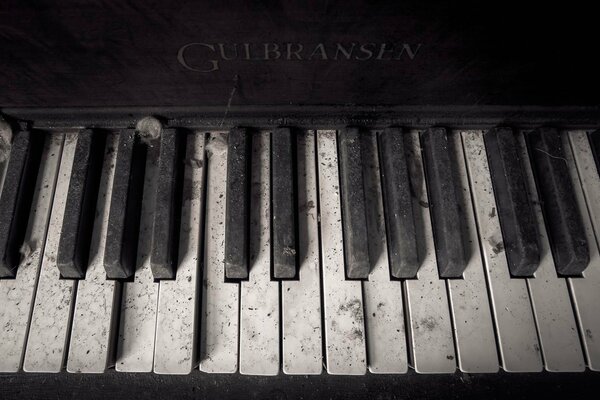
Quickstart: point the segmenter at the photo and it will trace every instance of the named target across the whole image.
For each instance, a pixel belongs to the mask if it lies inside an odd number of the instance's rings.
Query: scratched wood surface
[[[538,374],[483,374],[417,375],[411,369],[407,375],[333,376],[329,375],[309,376],[287,376],[263,377],[235,375],[210,375],[195,371],[190,375],[181,376],[117,373],[113,371],[103,375],[49,374],[0,374],[0,399],[81,399],[91,400],[108,398],[115,399],[157,399],[161,398],[184,399],[336,399],[361,399],[365,398],[382,399],[454,398],[518,399],[537,398],[555,395],[551,398],[582,398],[600,389],[600,381],[597,373],[559,374],[542,373]]]
[[[545,4],[542,17],[539,10],[528,10],[522,2],[517,8],[503,2],[468,2],[368,0],[295,1],[269,0],[260,2],[171,0],[101,0],[90,2],[75,0],[3,0],[0,4],[0,107],[49,106],[148,106],[231,105],[284,104],[425,104],[598,105],[600,94],[593,85],[600,62],[595,56],[595,13],[582,7]],[[393,53],[380,52],[383,43],[401,46]],[[341,43],[348,53],[353,42],[352,55],[336,54],[336,46]],[[181,48],[192,43],[203,43],[213,47],[193,45],[183,50],[183,63],[177,58]],[[219,43],[224,45],[224,57],[237,59],[226,61],[220,54]],[[197,71],[214,69],[212,60],[218,62],[218,70],[205,73]],[[249,57],[245,56],[244,43],[250,43]],[[237,58],[232,46],[238,44]],[[394,61],[404,47],[404,53]]]

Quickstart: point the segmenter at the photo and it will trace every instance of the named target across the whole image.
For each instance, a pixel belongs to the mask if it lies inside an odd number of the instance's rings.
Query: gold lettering
[[[386,44],[384,43],[382,43],[380,47],[380,50],[376,59],[379,60],[391,60],[391,57],[394,51],[394,48],[386,50]],[[390,56],[390,58],[383,58],[385,54],[389,54]]]
[[[419,43],[414,51],[411,48],[409,44],[403,44],[400,51],[394,58],[396,60],[400,60],[400,59],[402,55],[406,50],[406,53],[410,60],[413,60],[417,54],[423,44]]]
[[[364,61],[368,60],[373,57],[373,50],[371,50],[367,47],[372,47],[373,49],[377,46],[376,45],[375,43],[365,43],[360,46],[360,51],[366,55],[362,57],[356,56],[355,55],[355,59],[360,61]]]
[[[270,54],[274,54],[276,56],[275,57],[271,59],[277,60],[281,57],[281,53],[279,50],[279,45],[275,43],[264,43],[264,60],[270,60]],[[272,46],[271,50],[268,46]]]
[[[227,57],[225,50],[225,44],[221,43],[218,44],[220,50],[220,54],[222,59],[228,61],[232,60],[237,59],[238,55],[237,43],[236,45],[235,43],[232,45],[235,53],[232,57]]]
[[[286,54],[287,54],[286,58],[287,60],[291,60],[291,56],[294,55],[298,60],[302,60],[302,55],[301,57],[300,52],[304,49],[303,45],[299,43],[295,43],[296,47],[297,46],[295,51],[292,51],[291,48],[294,43],[287,43],[286,48]]]
[[[319,43],[315,48],[308,58],[308,60],[312,60],[315,56],[320,54],[321,58],[321,60],[328,60],[327,54],[323,43]]]
[[[336,46],[336,51],[334,56],[334,60],[338,60],[338,56],[341,52],[346,59],[346,60],[350,60],[351,58],[352,53],[356,45],[356,43],[351,43],[351,46],[349,50],[343,47],[342,43],[337,43]]]
[[[210,69],[203,69],[189,65],[185,57],[185,54],[188,49],[193,46],[199,46],[207,48],[215,53],[215,47],[212,45],[204,43],[190,43],[181,47],[178,52],[177,58],[180,64],[185,68],[192,71],[203,72],[211,72],[219,70],[219,65],[217,60],[207,60],[211,67]]]

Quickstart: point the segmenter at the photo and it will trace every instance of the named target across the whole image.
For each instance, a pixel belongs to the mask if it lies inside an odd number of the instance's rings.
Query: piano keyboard
[[[0,371],[102,373],[114,367],[117,371],[186,374],[197,368],[206,373],[238,373],[250,375],[304,374],[402,374],[412,367],[417,373],[474,373],[600,370],[600,167],[600,132],[577,130],[493,128],[484,130],[420,129],[401,128],[320,130],[235,128],[229,131],[163,128],[156,119],[143,119],[134,130],[63,129],[48,133],[0,126]]]

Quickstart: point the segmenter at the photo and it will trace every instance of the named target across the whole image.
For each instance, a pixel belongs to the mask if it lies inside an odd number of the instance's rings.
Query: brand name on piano
[[[183,45],[179,50],[177,56],[178,62],[188,70],[205,73],[219,71],[222,61],[253,61],[257,62],[272,61],[356,61],[360,62],[371,61],[391,61],[414,60],[422,46],[421,42],[417,44],[401,43],[392,44],[386,43],[335,43],[331,44],[319,43],[312,45],[305,45],[301,43],[206,43],[194,42]]]

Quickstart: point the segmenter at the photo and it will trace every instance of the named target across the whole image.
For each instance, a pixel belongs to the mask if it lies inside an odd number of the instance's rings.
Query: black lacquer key
[[[160,147],[158,163],[157,194],[153,219],[152,249],[150,262],[153,275],[155,279],[175,279],[178,249],[179,223],[181,208],[182,169],[184,165],[180,155],[184,154],[185,134],[174,129],[163,129],[160,138]]]
[[[416,236],[408,167],[404,146],[404,135],[401,128],[391,127],[380,133],[378,145],[380,158],[380,172],[382,183],[383,200],[386,228],[387,243],[391,275],[396,278],[415,278],[419,267]]]
[[[523,172],[523,162],[519,154],[517,139],[510,128],[495,128],[485,133],[484,137],[499,219],[508,263],[511,275],[517,277],[532,276],[539,265],[540,255],[537,238],[537,228],[532,206],[527,195],[528,190]]]
[[[104,261],[104,268],[109,279],[121,279],[130,277],[134,273],[136,259],[143,188],[146,153],[146,145],[141,143],[134,130],[124,130],[119,133],[118,147],[113,150],[117,152],[110,205]]]
[[[354,127],[350,127],[339,131],[338,138],[339,169],[340,179],[344,249],[346,277],[350,279],[367,279],[370,271],[366,209],[363,174],[363,164],[361,146],[361,135],[359,129]]]
[[[580,214],[574,192],[563,147],[561,136],[557,129],[551,128],[540,128],[528,134],[529,144],[529,152],[533,161],[536,180],[541,201],[556,269],[559,274],[565,276],[576,276],[581,274],[589,263],[589,250]]]
[[[227,170],[226,201],[225,250],[225,278],[230,279],[246,279],[248,275],[248,258],[249,202],[249,190],[251,145],[252,141],[250,132],[244,128],[235,128],[230,130],[228,137]]]
[[[272,235],[273,277],[277,279],[286,279],[295,278],[297,269],[296,212],[295,180],[294,175],[295,147],[295,136],[290,128],[278,128],[271,135],[271,175]]]
[[[77,140],[73,162],[73,166],[70,178],[57,256],[57,265],[63,278],[69,278],[80,279],[85,277],[85,271],[87,266],[96,205],[104,151],[105,134],[86,129],[81,131],[77,135]]]
[[[14,134],[9,157],[7,162],[4,181],[0,198],[0,278],[15,277],[20,259],[20,249],[23,243],[28,223],[32,200],[38,172],[43,142],[41,134],[32,133],[28,131],[22,131]]]
[[[466,267],[465,253],[461,225],[465,222],[461,217],[461,212],[456,191],[455,179],[451,159],[451,144],[444,128],[431,128],[423,133],[421,138],[423,147],[430,212],[432,220],[433,233],[439,274],[441,278],[460,278]]]

